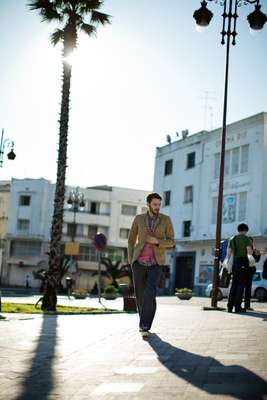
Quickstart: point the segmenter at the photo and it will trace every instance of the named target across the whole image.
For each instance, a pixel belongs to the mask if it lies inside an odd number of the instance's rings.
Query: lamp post
[[[229,61],[230,45],[230,41],[232,36],[232,45],[236,45],[236,37],[237,33],[236,28],[236,24],[238,16],[236,9],[242,5],[251,4],[255,4],[255,10],[248,15],[247,19],[251,29],[257,31],[262,29],[267,20],[267,16],[261,12],[260,0],[223,0],[219,3],[225,8],[222,15],[223,19],[222,36],[221,44],[224,45],[226,36],[226,49],[225,72],[224,90],[223,113],[221,140],[221,147],[220,168],[219,179],[218,198],[217,209],[216,232],[214,264],[213,283],[213,293],[211,303],[211,307],[216,310],[217,306],[217,301],[219,278],[219,262],[222,219],[223,197],[224,179],[224,168],[225,152],[226,134],[227,112],[228,88]],[[196,10],[193,15],[197,25],[203,27],[208,26],[214,14],[207,8],[207,1],[202,0],[200,9]],[[211,2],[215,1],[217,4],[217,0],[207,0]]]
[[[71,241],[73,242],[75,241],[76,231],[76,213],[83,210],[85,206],[84,196],[83,193],[79,192],[79,188],[77,187],[75,191],[71,191],[68,198],[67,203],[68,207],[71,212],[72,210],[74,214],[73,221],[71,229]]]
[[[11,148],[11,149],[7,155],[8,159],[10,160],[14,160],[16,156],[13,149],[14,149],[14,142],[10,139],[8,138],[4,139],[4,129],[2,129],[1,139],[0,144],[0,167],[2,167],[3,162],[3,158],[6,146],[7,147]]]

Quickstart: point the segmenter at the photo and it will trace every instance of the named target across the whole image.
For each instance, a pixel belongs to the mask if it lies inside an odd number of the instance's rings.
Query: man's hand
[[[158,245],[159,243],[158,239],[152,236],[148,236],[147,239],[147,243],[154,245]]]

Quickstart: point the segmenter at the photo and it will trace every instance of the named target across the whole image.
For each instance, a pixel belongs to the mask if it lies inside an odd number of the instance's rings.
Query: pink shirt
[[[138,261],[142,263],[157,264],[156,259],[154,253],[153,245],[146,242],[138,258]],[[148,232],[150,236],[155,236],[154,232],[150,230]]]

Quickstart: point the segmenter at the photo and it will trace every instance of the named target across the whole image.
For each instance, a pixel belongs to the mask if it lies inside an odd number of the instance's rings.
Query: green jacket
[[[148,234],[149,227],[148,222],[148,213],[144,214],[140,214],[135,217],[131,227],[128,239],[128,261],[131,265],[135,261],[136,261],[140,254],[146,242]],[[173,227],[171,221],[169,217],[163,214],[159,214],[155,226],[155,237],[158,239],[159,243],[158,245],[154,245],[154,252],[156,260],[159,265],[165,265],[165,250],[175,247],[174,234]]]

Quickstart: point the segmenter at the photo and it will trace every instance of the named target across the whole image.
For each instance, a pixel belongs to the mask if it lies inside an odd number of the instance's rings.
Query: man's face
[[[155,198],[153,199],[152,199],[150,203],[147,203],[148,208],[151,214],[155,216],[157,216],[160,210],[161,202],[161,200]]]

